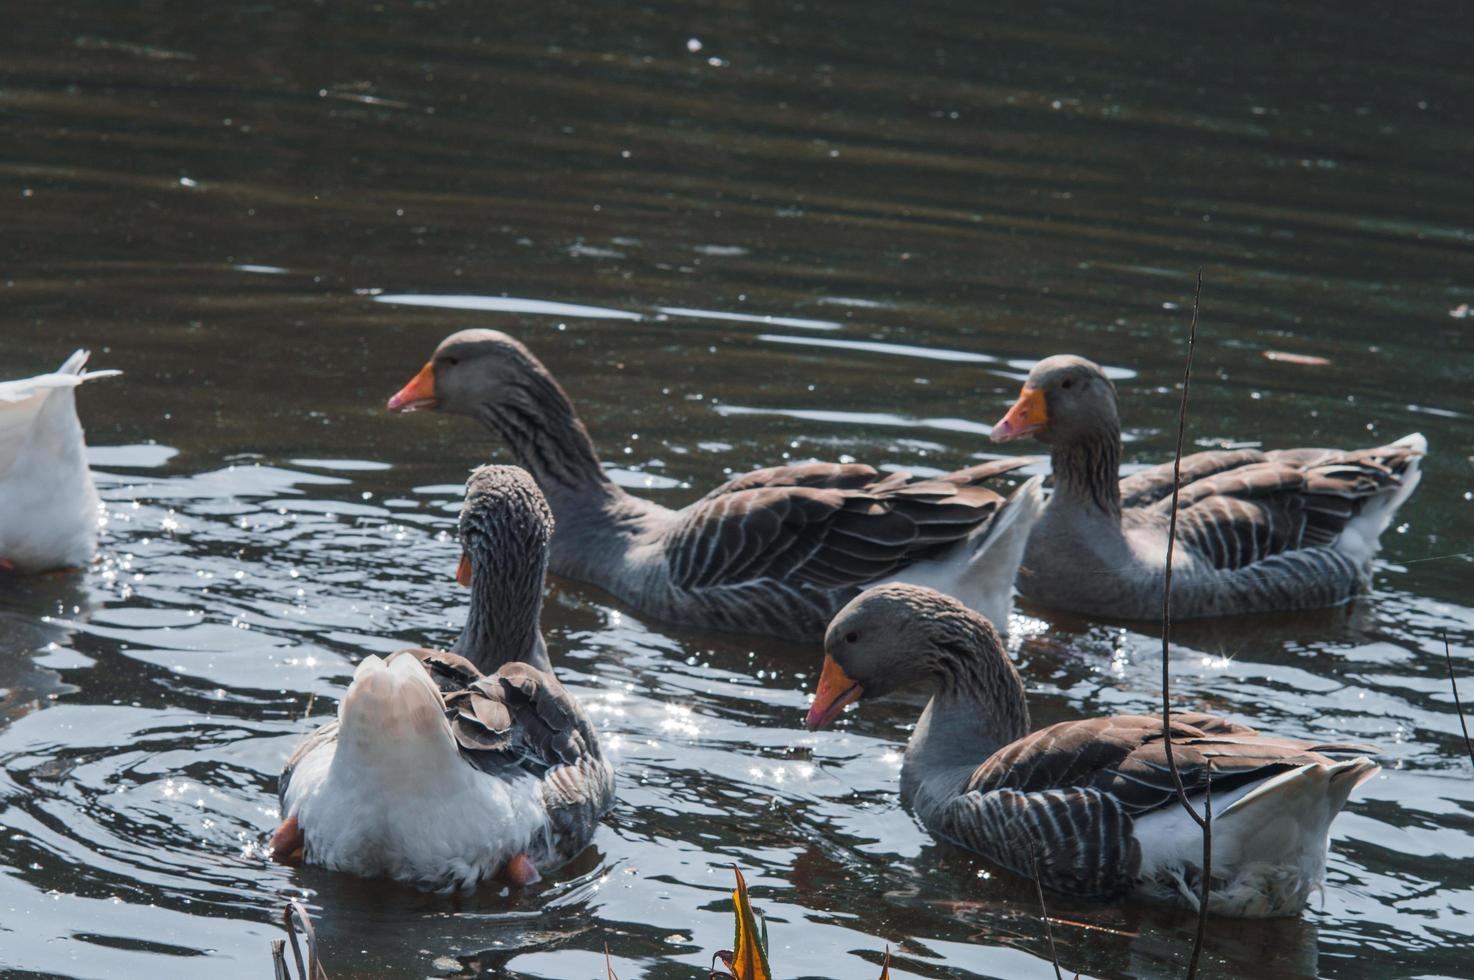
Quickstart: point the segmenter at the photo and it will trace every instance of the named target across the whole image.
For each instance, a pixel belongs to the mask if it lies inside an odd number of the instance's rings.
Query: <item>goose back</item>
[[[1113,716],[1048,726],[995,752],[975,771],[964,792],[932,811],[918,814],[935,832],[1021,875],[1032,877],[1036,870],[1046,888],[1099,900],[1117,899],[1154,883],[1143,881],[1143,843],[1136,832],[1136,822],[1145,815],[1179,807],[1165,752],[1161,718],[1149,716]],[[1367,746],[1279,739],[1213,716],[1194,713],[1173,715],[1170,738],[1184,787],[1190,797],[1200,797],[1211,783],[1217,810],[1256,785],[1307,766],[1334,766],[1328,754],[1363,753]]]

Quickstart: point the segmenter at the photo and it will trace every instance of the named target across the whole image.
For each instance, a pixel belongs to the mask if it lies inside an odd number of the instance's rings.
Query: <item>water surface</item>
[[[1474,961],[1474,791],[1444,670],[1442,636],[1474,696],[1474,443],[1469,424],[1471,252],[1469,11],[1457,3],[1250,5],[1234,11],[1071,2],[1016,14],[969,5],[653,3],[626,6],[419,4],[15,3],[0,41],[1,375],[35,373],[82,344],[125,374],[80,396],[108,517],[100,562],[84,575],[5,584],[0,597],[0,968],[90,977],[266,976],[274,915],[289,896],[309,904],[334,975],[601,977],[606,943],[620,977],[696,977],[731,938],[729,865],[740,864],[767,919],[779,976],[872,977],[888,944],[895,977],[1043,976],[1048,949],[1031,888],[928,836],[897,803],[899,756],[920,700],[877,702],[818,735],[800,725],[819,659],[814,648],[673,628],[641,618],[593,587],[552,582],[545,619],[555,664],[599,724],[620,772],[620,802],[584,857],[527,894],[444,898],[266,861],[278,769],[297,738],[328,717],[362,655],[451,640],[464,613],[452,527],[466,470],[505,452],[466,419],[386,416],[381,406],[452,329],[495,326],[526,340],[566,385],[618,480],[670,505],[692,500],[726,475],[786,460],[855,458],[887,469],[947,470],[993,453],[984,436],[1038,356],[1074,350],[1110,366],[1124,402],[1128,462],[1167,457],[1194,272],[1207,281],[1190,438],[1197,445],[1363,445],[1422,430],[1433,446],[1422,488],[1386,535],[1371,594],[1345,610],[1182,628],[1172,655],[1178,699],[1289,735],[1354,737],[1383,746],[1385,768],[1335,825],[1325,899],[1294,921],[1213,924],[1210,969],[1278,976],[1462,976]],[[1158,704],[1156,633],[1023,608],[1012,625],[1037,724]],[[1093,976],[1176,976],[1186,962],[1193,921],[1172,912],[1058,902],[1050,908],[1064,966]],[[1321,367],[1265,357],[1267,350],[1328,358]]]

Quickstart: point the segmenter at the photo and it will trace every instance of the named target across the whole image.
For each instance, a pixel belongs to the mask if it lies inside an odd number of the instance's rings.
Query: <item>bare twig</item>
[[[1471,764],[1474,764],[1474,745],[1471,741],[1466,719],[1459,696],[1455,672],[1446,631],[1443,636],[1446,663],[1455,702],[1463,734],[1466,750],[1470,757]]]
[[[292,980],[285,957],[285,940],[277,939],[271,941],[271,946],[274,971],[274,980]]]
[[[608,944],[605,942],[606,970],[608,980],[618,980],[617,975],[613,972]]]
[[[1204,869],[1199,906],[1198,925],[1187,975],[1188,980],[1195,980],[1206,929],[1211,882],[1211,812],[1205,796],[1205,816],[1200,815],[1189,802],[1175,758],[1171,736],[1170,699],[1170,659],[1171,591],[1183,449],[1189,390],[1202,284],[1201,268],[1197,276],[1178,416],[1162,607],[1162,717],[1164,750],[1179,804],[1203,832]]]
[[[1063,980],[1061,968],[1053,935],[1051,922],[1045,899],[1041,878],[1038,869],[1036,853],[1031,845],[1029,849],[1033,876],[1051,956],[1051,960],[1057,980]]]
[[[1202,867],[1203,879],[1195,938],[1189,964],[1188,977],[1193,978],[1197,971],[1205,939],[1212,872],[1212,846],[1211,767],[1205,770],[1205,789],[1203,802]]]
[[[301,902],[291,901],[282,913],[282,923],[288,935],[300,980],[327,980],[327,975],[318,958],[315,931],[309,914]],[[298,930],[299,926],[305,938],[307,946],[307,955],[305,963],[298,940]],[[280,941],[273,941],[273,950]],[[285,958],[283,954],[283,968],[285,968]]]
[[[315,692],[310,692],[306,707],[304,711],[303,720],[305,721],[311,717],[311,713],[315,702]]]
[[[296,931],[296,926],[293,920],[294,906],[298,903],[292,902],[282,911],[282,923],[288,933],[299,978],[303,980],[312,980],[305,966]]]

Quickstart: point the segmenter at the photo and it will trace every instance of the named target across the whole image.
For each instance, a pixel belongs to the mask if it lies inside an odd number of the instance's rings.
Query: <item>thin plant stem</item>
[[[1463,735],[1466,751],[1470,755],[1471,764],[1474,764],[1474,742],[1471,742],[1465,714],[1459,696],[1455,671],[1451,655],[1447,633],[1445,631],[1443,636],[1446,664]]]
[[[1029,850],[1036,892],[1039,902],[1050,952],[1051,960],[1057,980],[1063,980],[1062,972],[1052,931],[1052,927],[1046,903],[1040,875],[1038,870],[1037,857],[1032,845]]]
[[[1189,802],[1175,757],[1171,735],[1172,729],[1170,705],[1170,644],[1172,579],[1181,477],[1181,467],[1190,382],[1202,285],[1202,271],[1198,270],[1178,414],[1162,605],[1162,717],[1164,750],[1179,804],[1202,830],[1204,863],[1196,933],[1186,980],[1195,980],[1206,931],[1211,883],[1211,809],[1206,795],[1204,804],[1204,815],[1200,815]],[[1211,775],[1209,771],[1208,784],[1211,790]]]
[[[1211,829],[1212,825],[1211,786],[1211,767],[1205,773],[1206,780],[1203,804],[1204,821],[1203,825],[1202,870],[1203,878],[1194,943],[1189,964],[1188,977],[1192,979],[1196,975],[1205,939],[1212,872]]]

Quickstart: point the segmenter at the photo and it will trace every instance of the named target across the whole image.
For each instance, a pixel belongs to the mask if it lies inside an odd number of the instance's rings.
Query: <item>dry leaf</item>
[[[1329,359],[1321,356],[1300,354],[1274,350],[1266,350],[1261,353],[1268,360],[1306,366],[1325,366],[1331,363]]]

